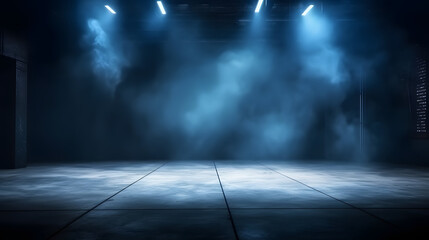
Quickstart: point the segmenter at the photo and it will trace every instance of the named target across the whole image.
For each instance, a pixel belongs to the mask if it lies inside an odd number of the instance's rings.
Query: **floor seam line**
[[[239,239],[238,233],[233,218],[231,211],[231,207],[230,209],[226,196],[226,195],[224,191],[223,186],[221,181],[220,176],[217,169],[217,166],[214,160],[213,162],[217,176],[221,189],[224,199],[227,209],[230,219],[233,230],[236,240],[240,240]]]
[[[68,223],[60,229],[52,234],[48,239],[52,239],[71,225],[89,213],[94,210],[98,207],[117,195],[144,178],[148,176],[162,167],[167,163],[163,163],[158,167],[141,177],[123,188],[109,197],[97,204],[93,207],[87,210],[83,213]]]
[[[289,179],[305,186],[326,196],[335,200],[351,207],[354,209],[358,210],[372,217],[377,219],[382,222],[393,227],[398,228],[398,226],[382,218],[367,211],[362,208],[360,208],[344,201],[334,197],[322,191],[308,185],[300,181],[286,175],[270,167],[259,162],[259,164],[260,164],[270,170],[279,174]]]

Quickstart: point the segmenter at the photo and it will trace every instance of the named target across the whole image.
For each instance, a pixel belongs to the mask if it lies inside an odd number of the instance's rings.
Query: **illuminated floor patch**
[[[49,236],[59,239],[237,239],[277,239],[293,238],[306,239],[376,239],[395,236],[410,236],[426,231],[429,225],[429,171],[425,169],[384,167],[364,165],[344,165],[324,163],[217,161],[216,166],[210,161],[183,161],[164,164],[160,162],[120,162],[77,164],[38,165],[24,169],[0,171],[0,237],[13,238],[31,236],[36,239],[45,239]]]

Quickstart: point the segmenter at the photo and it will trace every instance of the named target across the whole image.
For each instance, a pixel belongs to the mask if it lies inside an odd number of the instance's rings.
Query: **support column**
[[[21,168],[27,166],[27,74],[26,49],[24,41],[18,37],[11,34],[9,35],[0,30],[0,168]]]

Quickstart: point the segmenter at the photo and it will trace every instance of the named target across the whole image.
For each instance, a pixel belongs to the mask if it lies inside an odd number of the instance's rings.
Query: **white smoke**
[[[90,45],[91,43],[92,50],[91,54],[92,58],[92,65],[93,71],[100,83],[104,85],[109,91],[114,92],[117,86],[121,81],[122,73],[122,69],[125,64],[121,53],[116,45],[112,44],[112,40],[109,36],[105,31],[98,20],[93,19],[89,19],[87,23],[89,32],[88,38],[91,40]]]

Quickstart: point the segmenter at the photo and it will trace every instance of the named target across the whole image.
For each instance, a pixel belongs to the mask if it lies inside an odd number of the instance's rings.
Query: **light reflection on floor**
[[[74,164],[39,165],[17,170],[0,170],[0,239],[16,238],[45,239],[55,233],[55,239],[236,239],[233,226],[239,239],[350,239],[409,238],[411,234],[423,231],[429,227],[429,170],[425,169],[378,166],[351,165],[327,163],[216,161],[216,167],[211,161],[166,162],[154,162],[121,162]]]

